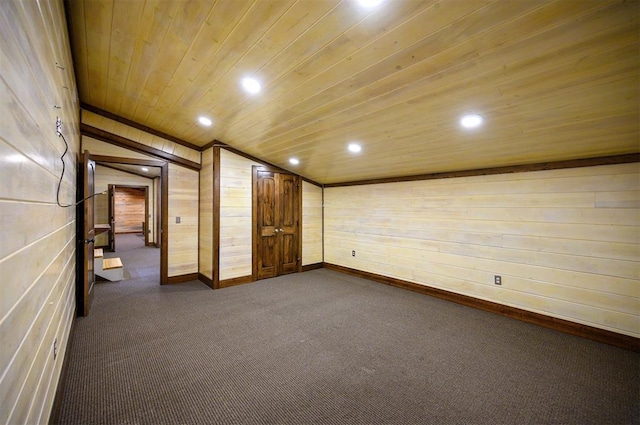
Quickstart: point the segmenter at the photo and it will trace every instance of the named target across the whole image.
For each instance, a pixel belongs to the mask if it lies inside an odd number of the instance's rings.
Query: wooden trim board
[[[92,160],[103,163],[117,163],[161,167],[160,186],[160,231],[158,235],[160,242],[159,246],[161,250],[160,263],[160,284],[167,284],[168,268],[168,197],[169,167],[168,162],[164,161],[105,156],[103,155],[91,155]]]
[[[302,266],[302,272],[310,271],[313,270],[323,268],[323,263],[313,263],[315,264],[311,264]]]
[[[633,153],[620,155],[572,160],[498,167],[490,168],[426,174],[400,177],[385,178],[338,183],[324,184],[324,188],[364,185],[389,183],[450,178],[468,177],[486,175],[503,174],[549,170],[586,167],[605,165],[640,162],[640,153]]]
[[[198,273],[198,280],[205,284],[213,289],[213,280],[209,278],[201,273]]]
[[[402,280],[377,274],[328,263],[323,263],[324,268],[360,277],[400,288],[409,290],[493,313],[556,330],[636,352],[640,352],[640,339],[630,336],[541,314],[480,299]]]
[[[252,276],[248,275],[249,276],[245,276],[227,279],[220,281],[219,282],[219,288],[224,288],[254,282]]]
[[[167,282],[167,284],[174,284],[186,282],[190,281],[199,280],[200,276],[198,273],[190,273],[188,274],[173,276],[168,277]]]
[[[213,243],[212,254],[212,289],[220,289],[220,278],[219,274],[220,264],[220,219],[221,179],[220,166],[221,162],[220,147],[214,145],[213,150],[213,220],[212,239]]]
[[[202,148],[179,138],[175,137],[125,118],[109,112],[89,104],[81,103],[81,109],[91,112],[109,119],[113,120],[142,131],[146,132],[173,142],[194,150],[201,151]]]
[[[111,144],[165,160],[190,169],[197,171],[201,170],[201,165],[197,163],[160,150],[111,133],[82,123],[80,125],[80,131],[83,136],[89,137]]]

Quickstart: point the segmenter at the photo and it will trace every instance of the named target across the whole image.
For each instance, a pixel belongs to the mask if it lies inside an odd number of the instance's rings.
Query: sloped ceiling
[[[550,0],[445,0],[441,1],[385,0],[370,8],[355,0],[219,0],[215,1],[119,0],[70,0],[66,3],[80,99],[85,103],[201,147],[214,139],[322,183],[330,183],[633,153],[639,152],[639,42],[638,5],[636,1]],[[472,112],[484,117],[483,125],[470,131],[459,126],[460,116]],[[242,89],[240,80],[250,75],[263,85],[260,93],[251,95]],[[198,116],[210,117],[214,125],[205,128],[197,123]],[[363,150],[355,155],[346,149],[349,143],[358,142]],[[301,161],[296,167],[287,161],[293,156]]]

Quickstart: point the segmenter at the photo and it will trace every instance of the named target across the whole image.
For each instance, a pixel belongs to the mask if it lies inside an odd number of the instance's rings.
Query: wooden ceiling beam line
[[[235,154],[269,167],[273,169],[277,172],[281,172],[298,175],[302,178],[302,180],[319,187],[323,187],[322,184],[307,178],[295,172],[290,171],[259,158],[252,155],[246,153],[218,140],[215,139],[202,147],[203,151],[212,147],[219,147],[224,149]]]
[[[160,137],[186,147],[197,151],[201,151],[204,149],[197,145],[188,142],[174,136],[172,136],[144,125],[104,110],[89,104],[81,102],[81,108],[88,111],[104,117],[121,123],[156,136]]]
[[[466,170],[399,177],[395,177],[336,183],[324,184],[325,188],[388,183],[453,178],[525,172],[596,166],[640,162],[640,153],[618,155],[592,158],[580,159],[511,166],[487,168],[483,169]]]
[[[199,164],[155,148],[147,146],[131,140],[85,124],[81,122],[80,127],[80,131],[81,135],[89,137],[111,144],[133,150],[145,154],[160,158],[172,163],[197,171],[201,170],[201,165]]]

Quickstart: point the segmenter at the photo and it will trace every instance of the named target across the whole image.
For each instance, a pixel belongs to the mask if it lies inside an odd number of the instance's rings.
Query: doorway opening
[[[95,279],[95,267],[102,267],[102,273],[105,269],[104,254],[101,249],[95,247],[98,237],[107,237],[107,231],[111,228],[107,214],[96,219],[95,210],[109,211],[107,197],[95,196],[94,194],[108,191],[108,184],[126,184],[122,182],[99,182],[96,186],[95,171],[97,167],[121,171],[125,168],[130,175],[134,169],[139,170],[138,174],[153,170],[158,174],[151,179],[152,183],[144,185],[149,187],[147,194],[153,193],[155,207],[150,219],[148,210],[144,237],[148,238],[149,231],[153,229],[153,246],[159,247],[159,266],[154,266],[157,273],[159,284],[168,284],[168,163],[164,161],[93,155],[86,150],[79,165],[78,182],[78,199],[96,198],[82,203],[77,209],[77,227],[78,241],[83,247],[77,250],[76,302],[78,315],[85,316],[89,313]],[[117,269],[118,261],[107,261],[110,269],[113,264]],[[116,236],[114,232],[113,240],[116,245]],[[153,217],[153,227],[149,223]],[[96,257],[96,253],[104,258]]]
[[[160,248],[159,262],[148,264],[144,268],[155,267],[160,284],[167,284],[167,266],[168,188],[168,165],[165,161],[143,160],[93,155],[96,166],[96,190],[106,190],[109,195],[95,200],[95,220],[107,223],[110,230],[96,238],[96,247],[105,249],[105,258],[137,255],[132,250],[136,245],[140,248],[149,247]],[[125,245],[120,246],[119,241]]]

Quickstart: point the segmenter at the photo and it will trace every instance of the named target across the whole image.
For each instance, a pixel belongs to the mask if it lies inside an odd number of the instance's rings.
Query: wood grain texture
[[[169,263],[168,277],[198,273],[198,219],[199,179],[198,172],[181,167],[174,164],[169,164],[169,192],[168,209],[169,223],[168,256]],[[176,217],[180,217],[180,223],[176,223]]]
[[[322,201],[322,188],[303,181],[302,184],[302,266],[318,263],[322,263],[323,259],[322,252],[322,212],[323,208]]]
[[[199,258],[198,273],[204,276],[209,280],[213,280],[213,194],[213,186],[214,182],[213,173],[213,147],[202,153],[202,168],[199,174],[199,235],[198,246]]]
[[[170,206],[166,209],[167,217],[168,236],[166,239],[168,246],[167,272],[169,276],[197,273],[198,261],[198,188],[199,177],[197,172],[174,164],[170,164],[168,176],[168,196],[166,203]],[[88,149],[93,153],[109,157],[130,158],[138,160],[153,160],[155,158],[83,136],[82,141],[84,149]],[[175,224],[176,213],[182,214],[186,219],[179,224]]]
[[[637,206],[627,203],[638,195],[640,163],[522,173],[331,188],[325,188],[325,262],[445,290],[635,337],[640,336],[640,275],[640,225]],[[598,204],[597,198],[617,199],[612,204]],[[493,275],[502,275],[502,286],[493,285]]]
[[[76,158],[80,151],[79,118],[75,81],[62,2],[8,1],[0,6],[0,36],[2,40],[0,76],[0,114],[3,118],[0,128],[0,233],[0,274],[2,281],[0,288],[0,395],[1,402],[0,423],[43,423],[48,421],[62,365],[62,358],[75,310],[75,208],[60,208],[55,201],[62,169],[61,157],[65,149],[64,141],[55,134],[56,117],[62,118],[62,131],[70,149],[64,159],[66,168],[60,187],[60,202],[65,205],[76,202]],[[55,359],[52,353],[54,341],[60,351]]]
[[[121,233],[143,233],[143,227],[145,220],[145,192],[144,188],[140,189],[124,187],[116,187],[115,194],[115,210],[114,210],[116,221],[116,234]]]
[[[640,100],[638,92],[640,53],[638,48],[639,18],[634,1],[549,0],[515,1],[469,0],[465,1],[403,0],[385,1],[369,10],[350,0],[219,0],[215,2],[167,2],[156,0],[133,4],[126,0],[86,0],[69,2],[70,27],[83,102],[202,147],[215,140],[323,184],[597,157],[638,152]],[[457,124],[462,113],[482,113],[486,125],[473,131],[466,131]],[[240,90],[240,78],[252,75],[262,83],[263,92],[252,96]],[[359,155],[347,154],[346,145],[355,140],[364,146]],[[195,123],[199,115],[208,115],[215,123],[206,129]],[[302,160],[294,169],[287,161],[292,155]]]
[[[155,193],[153,190],[153,180],[103,166],[97,163],[95,177],[95,189],[97,193],[107,190],[109,184],[132,186],[147,186],[149,197],[149,211],[150,217],[148,217],[149,223],[148,229],[152,231],[149,235],[149,242],[155,241],[155,212],[158,207]],[[108,223],[108,198],[105,194],[104,196],[96,196],[94,199],[94,211],[96,223]],[[96,246],[106,246],[108,242],[107,232],[96,236]]]
[[[219,275],[221,281],[250,275],[252,274],[252,178],[252,166],[260,164],[220,148],[220,223],[219,244],[220,250]]]

